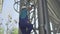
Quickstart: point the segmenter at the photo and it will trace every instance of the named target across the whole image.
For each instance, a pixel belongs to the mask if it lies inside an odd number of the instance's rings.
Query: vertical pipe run
[[[43,6],[44,10],[43,8],[44,12],[44,17],[45,21],[44,19],[45,23],[45,26],[46,34],[51,34],[50,27],[50,25],[48,13],[47,1],[48,0],[43,0]]]
[[[45,34],[44,27],[44,20],[43,9],[43,5],[42,0],[38,0],[38,19],[39,25],[38,23],[39,27],[38,30],[39,28],[39,34]]]
[[[49,21],[48,14],[47,4],[46,0],[38,0],[38,16],[39,20],[38,18],[39,26],[39,34],[51,34]]]

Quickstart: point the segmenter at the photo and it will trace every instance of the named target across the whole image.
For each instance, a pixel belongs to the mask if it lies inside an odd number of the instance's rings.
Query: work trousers
[[[22,34],[30,34],[31,30],[33,29],[33,25],[29,23],[27,23],[28,19],[28,18],[21,19],[20,17],[20,19],[19,26],[21,30]],[[26,28],[27,28],[27,29],[26,30]]]

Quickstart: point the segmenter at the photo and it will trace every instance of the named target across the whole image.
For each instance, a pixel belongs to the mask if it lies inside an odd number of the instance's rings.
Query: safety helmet
[[[22,6],[22,8],[26,8],[26,6]]]

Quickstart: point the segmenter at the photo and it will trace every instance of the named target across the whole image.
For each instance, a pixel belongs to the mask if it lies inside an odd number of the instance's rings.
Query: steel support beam
[[[23,3],[24,3],[22,2],[23,0],[20,0],[20,7],[19,7],[19,17],[20,17],[20,11]],[[22,34],[21,30],[20,30],[20,27],[19,27],[19,31],[18,34]],[[19,19],[20,20],[20,19]],[[20,21],[19,21],[20,22]]]
[[[47,4],[46,0],[38,0],[38,16],[39,20],[38,18],[39,24],[39,34],[51,34],[49,21],[48,14]]]
[[[44,27],[44,21],[43,10],[43,5],[42,7],[43,3],[42,5],[42,0],[38,0],[38,16],[39,28],[39,34],[45,34]]]

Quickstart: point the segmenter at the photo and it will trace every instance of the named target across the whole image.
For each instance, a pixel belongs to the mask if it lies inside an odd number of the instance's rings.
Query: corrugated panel
[[[51,14],[49,13],[49,16],[54,17],[49,19],[53,19],[52,21],[54,21],[55,19],[56,23],[59,23],[60,22],[60,6],[59,6],[59,3],[56,0],[47,0],[48,3],[48,9],[50,9]],[[51,15],[51,14],[53,14]],[[50,6],[50,7],[49,7]],[[54,19],[53,18],[54,18]],[[58,21],[58,22],[57,21]]]

